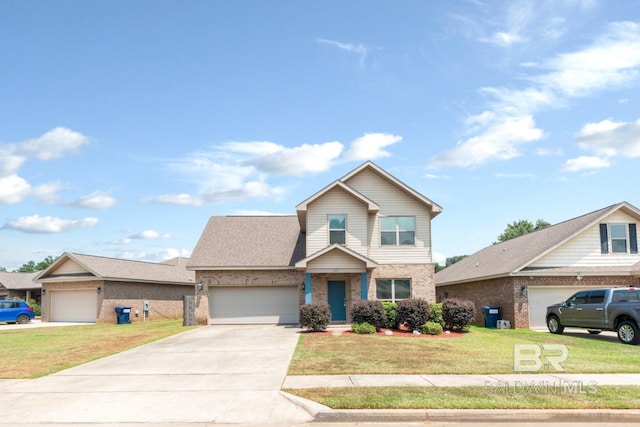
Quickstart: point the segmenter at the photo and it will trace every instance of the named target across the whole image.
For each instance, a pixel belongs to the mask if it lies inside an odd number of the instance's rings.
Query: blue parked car
[[[23,301],[17,300],[0,300],[0,322],[24,324],[29,323],[35,316],[33,308]]]

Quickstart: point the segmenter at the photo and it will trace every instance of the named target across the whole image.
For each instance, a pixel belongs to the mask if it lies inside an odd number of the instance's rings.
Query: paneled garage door
[[[85,289],[87,290],[50,291],[51,299],[51,321],[66,322],[96,322],[97,316],[97,294],[96,289]]]
[[[210,316],[212,324],[297,324],[299,317],[299,295],[297,286],[293,287],[222,287],[210,288],[209,297]]]
[[[589,289],[589,287],[538,287],[530,286],[528,289],[529,311],[529,322],[530,328],[535,329],[546,328],[546,308],[551,305],[562,302],[575,293],[585,289]]]

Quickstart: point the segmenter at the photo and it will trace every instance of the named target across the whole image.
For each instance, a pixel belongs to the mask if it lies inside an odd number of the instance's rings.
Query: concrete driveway
[[[314,418],[311,414],[287,398],[280,390],[297,341],[299,329],[293,327],[253,325],[249,326],[210,326],[196,329],[45,377],[32,380],[0,380],[0,425],[20,425],[26,421],[36,424],[148,423],[155,424],[180,423],[292,423],[307,422]]]

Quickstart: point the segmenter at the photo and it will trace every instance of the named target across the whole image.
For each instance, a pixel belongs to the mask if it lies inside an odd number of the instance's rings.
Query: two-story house
[[[627,202],[622,202],[483,249],[437,273],[436,282],[438,301],[450,297],[459,297],[474,300],[477,310],[476,322],[483,322],[483,306],[501,307],[501,318],[509,321],[512,327],[523,328],[545,328],[546,307],[565,300],[574,293],[581,290],[601,287],[628,286],[640,287],[640,256],[638,249],[637,229],[640,222],[640,210]]]
[[[196,322],[204,323],[297,323],[300,304],[318,302],[330,304],[333,322],[349,322],[349,306],[356,300],[371,299],[394,301],[416,296],[435,302],[435,284],[431,245],[431,220],[441,212],[442,208],[371,162],[366,162],[348,174],[327,186],[296,206],[296,216],[241,216],[211,217],[193,252],[188,268],[196,272]]]

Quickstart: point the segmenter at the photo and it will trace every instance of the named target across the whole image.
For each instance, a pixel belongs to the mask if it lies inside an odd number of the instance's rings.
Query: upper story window
[[[346,215],[329,215],[329,243],[332,244],[336,243],[341,244],[346,244]]]
[[[637,235],[636,224],[600,224],[600,231],[601,253],[605,254],[612,253],[624,254],[628,253],[633,254],[637,254],[638,252]]]
[[[382,245],[415,245],[415,217],[409,216],[389,216],[380,218],[381,242]]]

